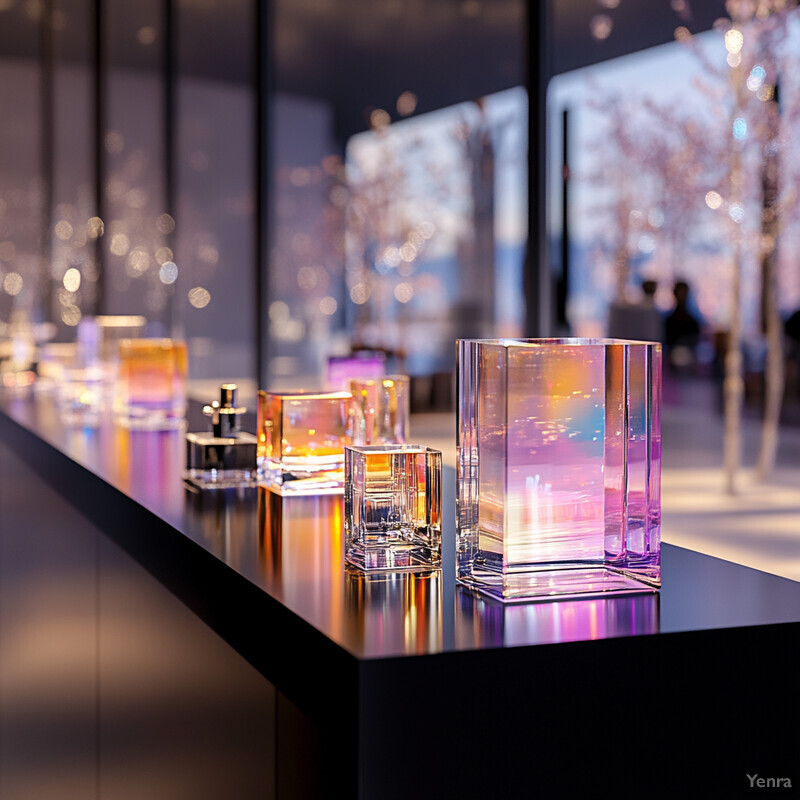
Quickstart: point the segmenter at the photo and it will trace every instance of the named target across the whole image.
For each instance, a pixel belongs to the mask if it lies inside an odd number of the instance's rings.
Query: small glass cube
[[[458,354],[459,387],[458,412],[457,581],[503,601],[657,590],[660,586],[661,347],[658,343],[607,339],[460,340]]]
[[[187,395],[187,348],[185,342],[164,338],[150,339],[124,339],[119,341],[119,370],[114,401],[114,411],[118,422],[132,428],[155,429],[168,429],[182,426],[185,422]]]
[[[286,393],[258,391],[258,434],[257,457],[260,481],[285,495],[308,494],[342,493],[344,448],[350,441],[348,430],[348,412],[352,395],[348,392],[315,393],[302,391]]]
[[[357,445],[402,444],[407,441],[410,415],[410,378],[405,375],[392,375],[376,379],[354,379],[349,382],[349,388],[353,397],[351,409],[352,417],[351,423],[353,443]]]
[[[408,444],[398,445],[350,446],[345,448],[345,558],[347,562],[363,570],[429,570],[441,567],[441,452],[424,446]]]

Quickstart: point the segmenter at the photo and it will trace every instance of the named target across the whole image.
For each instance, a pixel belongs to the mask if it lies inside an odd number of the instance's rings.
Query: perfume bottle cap
[[[210,417],[214,436],[220,438],[236,438],[239,433],[239,426],[238,417],[246,411],[246,407],[236,407],[237,384],[221,384],[220,391],[220,399],[214,401],[209,405],[204,406],[203,413]]]

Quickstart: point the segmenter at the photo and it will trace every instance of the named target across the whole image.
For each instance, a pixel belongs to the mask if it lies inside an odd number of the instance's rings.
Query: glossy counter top
[[[284,498],[263,488],[196,491],[185,486],[181,477],[185,456],[184,431],[132,431],[105,420],[98,428],[67,428],[61,424],[55,407],[47,397],[0,400],[0,435],[119,543],[241,651],[243,639],[276,634],[334,645],[341,655],[362,659],[430,654],[798,622],[800,618],[800,584],[670,545],[663,545],[663,588],[659,593],[581,600],[568,600],[502,605],[454,584],[455,473],[446,467],[443,474],[444,564],[441,572],[366,575],[344,566],[342,497],[330,496]],[[201,414],[190,420],[190,429],[203,429]]]

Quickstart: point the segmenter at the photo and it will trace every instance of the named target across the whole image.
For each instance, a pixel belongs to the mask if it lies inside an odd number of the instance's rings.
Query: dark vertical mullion
[[[561,248],[561,265],[560,276],[558,280],[557,305],[557,322],[560,329],[559,333],[568,331],[567,304],[569,293],[570,269],[570,240],[571,236],[570,225],[570,181],[569,138],[570,134],[569,125],[569,110],[565,108],[562,112],[562,173],[561,182],[562,186],[561,209],[562,215]]]
[[[52,259],[51,239],[53,204],[54,156],[54,104],[55,100],[54,89],[53,8],[53,0],[46,0],[40,23],[40,120],[41,124],[40,141],[41,174],[43,190],[42,194],[40,252],[40,298],[45,319],[50,319],[53,313],[52,294],[52,280],[50,265]]]
[[[272,50],[270,43],[272,0],[254,0],[256,18],[255,31],[255,136],[255,181],[255,287],[256,367],[257,385],[264,389],[268,386],[270,348],[268,338],[267,312],[269,305],[269,251],[273,230],[270,211],[270,188],[271,166],[269,133],[268,129],[272,95],[272,73],[271,64]]]
[[[163,45],[162,72],[163,90],[163,137],[164,179],[163,194],[166,210],[175,220],[175,193],[177,166],[175,157],[176,151],[176,111],[175,107],[176,97],[176,59],[175,54],[178,43],[176,29],[176,15],[172,0],[162,0],[163,34],[162,39]],[[172,335],[175,331],[177,321],[175,317],[174,285],[162,287],[166,291],[165,322],[168,334]],[[165,234],[165,245],[173,251],[175,245],[174,231]]]
[[[553,311],[552,282],[546,223],[546,93],[550,72],[552,41],[549,29],[552,0],[526,4],[528,19],[527,65],[529,116],[528,171],[528,238],[525,269],[526,335],[536,337],[551,335]]]
[[[94,0],[94,51],[93,78],[94,100],[93,106],[94,168],[94,186],[96,215],[106,224],[106,207],[104,190],[106,165],[105,160],[104,131],[106,115],[106,68],[104,48],[104,21],[103,0]],[[102,236],[96,239],[94,255],[97,267],[96,294],[94,304],[94,314],[100,314],[106,311],[106,289],[105,260]]]

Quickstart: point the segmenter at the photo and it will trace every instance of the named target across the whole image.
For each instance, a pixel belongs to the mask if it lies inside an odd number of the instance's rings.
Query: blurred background
[[[365,350],[384,352],[389,370],[410,374],[419,431],[452,439],[456,337],[607,335],[661,340],[665,345],[664,458],[695,486],[725,487],[729,495],[768,480],[796,487],[797,433],[800,426],[800,270],[795,263],[800,229],[800,150],[793,139],[800,113],[800,23],[792,1],[562,0],[533,4],[518,0],[141,0],[0,0],[0,369],[8,386],[26,347],[74,341],[81,320],[101,315],[141,315],[149,333],[187,340],[191,395],[208,402],[220,381],[238,381],[242,400],[253,409],[256,388],[320,387],[328,358]],[[670,483],[665,470],[665,516]]]

